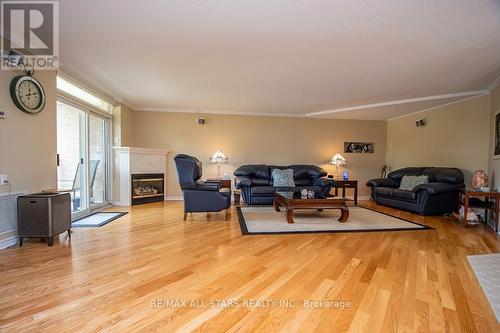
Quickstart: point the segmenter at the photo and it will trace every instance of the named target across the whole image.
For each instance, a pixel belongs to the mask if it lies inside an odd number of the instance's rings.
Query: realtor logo
[[[58,22],[58,1],[0,1],[1,7],[1,33],[2,39],[1,48],[2,54],[1,69],[6,70],[31,69],[55,70],[58,66],[59,39]]]

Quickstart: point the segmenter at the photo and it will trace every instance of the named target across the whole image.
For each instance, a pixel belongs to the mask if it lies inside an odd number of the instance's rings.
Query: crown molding
[[[177,113],[209,114],[230,115],[259,116],[309,118],[329,118],[328,115],[335,113],[349,111],[386,106],[413,103],[434,100],[461,97],[465,97],[465,98],[452,102],[438,105],[433,107],[411,113],[388,119],[386,121],[397,119],[412,115],[418,113],[432,110],[436,108],[453,104],[470,99],[486,95],[490,93],[490,91],[486,89],[481,90],[454,93],[398,100],[384,102],[372,104],[368,104],[336,109],[314,112],[303,114],[279,113],[249,112],[241,111],[219,110],[210,110],[186,108],[170,108],[139,106],[130,106],[135,112],[154,112]]]
[[[316,116],[329,114],[341,112],[372,108],[379,107],[411,103],[427,101],[443,99],[459,97],[463,97],[477,95],[486,94],[490,92],[484,88],[483,90],[454,93],[439,95],[429,96],[414,98],[397,100],[389,101],[378,103],[361,105],[349,107],[328,110],[309,113],[306,114],[306,116]]]
[[[498,76],[489,87],[489,89],[488,87],[489,92],[493,92],[493,90],[495,90],[500,84],[500,76]]]
[[[472,96],[464,98],[451,102],[434,106],[432,107],[421,110],[407,114],[387,119],[387,121],[390,121],[399,119],[411,116],[417,114],[434,110],[440,108],[455,104],[466,101],[485,96],[490,94],[490,92],[489,92],[479,95]]]
[[[205,114],[233,115],[254,116],[259,116],[282,117],[307,117],[303,114],[281,113],[248,112],[246,111],[214,110],[182,108],[172,108],[152,107],[130,106],[134,111],[139,112],[153,112],[176,113],[189,113],[202,115]]]

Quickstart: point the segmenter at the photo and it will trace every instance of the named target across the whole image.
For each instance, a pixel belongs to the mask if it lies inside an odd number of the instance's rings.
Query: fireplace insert
[[[131,174],[131,183],[132,189],[131,194],[132,198],[131,199],[132,205],[136,205],[141,204],[155,202],[160,202],[164,201],[164,174]]]

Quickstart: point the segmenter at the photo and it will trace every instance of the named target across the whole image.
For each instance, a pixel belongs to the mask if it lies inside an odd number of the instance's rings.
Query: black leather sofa
[[[200,212],[218,212],[226,209],[226,217],[227,219],[228,209],[231,204],[231,193],[230,189],[221,189],[221,185],[219,181],[206,181],[202,179],[202,163],[195,157],[183,154],[179,154],[174,158],[176,165],[180,186],[182,190],[184,199],[184,219],[186,221],[187,213]]]
[[[422,215],[440,215],[456,211],[458,204],[458,198],[459,190],[465,187],[464,182],[464,176],[462,171],[456,168],[432,167],[408,167],[390,172],[386,178],[373,179],[367,182],[367,186],[371,187],[371,198],[378,204],[384,205],[408,211]],[[401,178],[406,175],[414,176],[423,175],[429,176],[429,183],[418,185],[411,191],[399,189]]]
[[[334,179],[325,178],[327,172],[323,169],[317,166],[311,165],[272,166],[264,165],[243,165],[234,171],[235,179],[235,187],[241,190],[242,197],[246,204],[251,205],[269,205],[273,203],[276,190],[271,176],[273,169],[292,169],[294,172],[294,178],[295,186],[297,190],[307,189],[323,195],[329,195],[331,188],[336,186]]]

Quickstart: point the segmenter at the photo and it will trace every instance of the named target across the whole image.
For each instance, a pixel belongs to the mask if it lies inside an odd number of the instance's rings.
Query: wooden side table
[[[221,188],[226,188],[231,190],[232,191],[234,200],[233,201],[235,205],[239,205],[240,203],[240,191],[237,190],[233,191],[232,190],[232,184],[231,179],[209,179],[209,181],[219,181],[221,184]]]
[[[342,190],[342,198],[346,198],[346,189],[353,189],[354,191],[354,203],[357,207],[358,201],[357,203],[358,193],[358,180],[335,180],[338,186],[335,190],[335,196],[338,196],[338,189],[341,188]]]
[[[478,191],[470,189],[461,189],[459,196],[459,204],[461,204],[463,195],[464,213],[464,218],[458,217],[464,225],[464,227],[475,225],[468,222],[466,218],[467,217],[468,209],[471,208],[485,209],[486,213],[486,223],[487,221],[487,212],[490,210],[494,212],[495,216],[494,223],[495,221],[495,232],[498,232],[499,222],[500,200],[500,192],[494,192],[490,191],[488,192]],[[470,198],[480,198],[485,197],[485,205],[475,206],[470,204]],[[493,199],[493,202],[490,202],[490,199]]]
[[[231,179],[209,179],[206,181],[216,181],[220,182],[221,186],[221,188],[227,188],[231,189]]]

